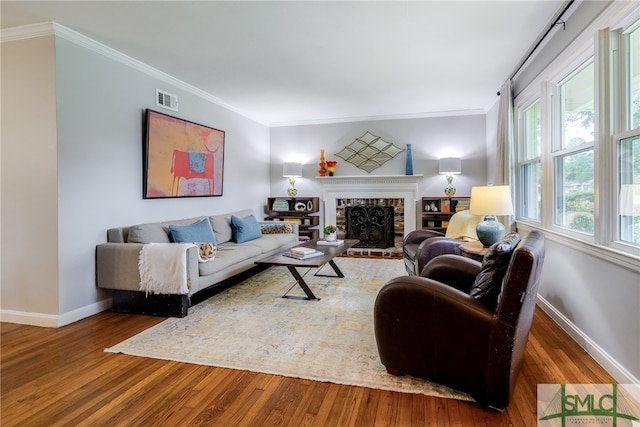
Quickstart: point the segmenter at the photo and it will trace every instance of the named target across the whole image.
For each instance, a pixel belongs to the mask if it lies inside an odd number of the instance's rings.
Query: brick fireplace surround
[[[391,176],[373,175],[347,176],[319,177],[322,184],[322,199],[324,206],[324,224],[335,224],[340,229],[339,238],[343,238],[345,229],[345,207],[359,205],[394,206],[396,243],[394,248],[350,248],[347,253],[351,256],[375,256],[392,257],[401,256],[402,252],[401,245],[403,236],[416,229],[417,218],[418,182],[423,176],[419,175],[397,175]]]

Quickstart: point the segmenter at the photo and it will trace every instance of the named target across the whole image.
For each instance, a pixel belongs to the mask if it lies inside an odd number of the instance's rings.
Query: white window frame
[[[560,86],[565,83],[592,63],[594,64],[594,73],[596,68],[596,61],[592,44],[588,44],[587,47],[551,79],[546,84],[547,117],[547,125],[546,164],[542,166],[548,171],[546,185],[547,195],[546,199],[548,208],[546,214],[546,223],[549,228],[561,234],[565,234],[575,239],[590,243],[595,243],[597,228],[597,202],[594,211],[594,234],[578,231],[555,223],[556,201],[556,193],[555,188],[557,183],[556,168],[556,160],[565,156],[591,149],[594,150],[594,193],[594,200],[597,200],[598,194],[596,182],[597,169],[595,163],[597,158],[596,143],[598,133],[597,116],[597,101],[596,105],[596,121],[594,139],[570,148],[562,148],[562,139],[563,135],[561,115],[560,94]],[[598,89],[594,78],[594,97],[598,99]]]
[[[614,249],[624,252],[628,252],[640,257],[640,247],[629,242],[623,241],[619,238],[620,234],[619,209],[620,204],[619,196],[620,174],[619,166],[617,161],[618,155],[618,150],[619,142],[630,137],[640,137],[640,127],[627,131],[618,133],[611,137],[610,150],[611,156],[614,160],[615,165],[613,170],[615,178],[611,180],[610,187],[611,201],[612,205],[610,210],[612,213],[609,219],[609,232],[607,245]]]
[[[626,95],[625,69],[620,69],[620,60],[626,60],[626,39],[621,36],[640,27],[640,9],[628,3],[614,3],[592,23],[525,88],[520,92],[514,102],[516,114],[516,134],[515,148],[517,157],[516,180],[517,195],[516,218],[518,228],[525,232],[534,229],[542,229],[549,239],[587,253],[633,271],[640,272],[640,252],[636,246],[618,241],[617,189],[618,166],[616,162],[618,139],[630,136],[625,128],[629,122]],[[559,144],[553,118],[557,86],[590,58],[594,57],[595,84],[594,89],[596,116],[594,140],[594,200],[595,204],[594,221],[595,232],[593,236],[554,225],[554,160],[562,151],[553,152],[552,144]],[[521,122],[520,118],[523,111],[534,103],[537,99],[541,99],[542,127],[541,162],[541,222],[522,217],[520,208],[522,183],[521,168],[522,153]],[[617,30],[609,33],[610,39],[602,37],[602,29],[608,26]]]
[[[528,165],[536,164],[540,164],[541,175],[543,170],[542,165],[542,160],[544,138],[543,102],[541,97],[534,97],[516,108],[516,112],[517,122],[516,126],[517,136],[517,157],[518,165],[516,171],[516,182],[518,183],[516,215],[524,219],[533,223],[541,224],[543,212],[542,205],[542,184],[543,180],[541,176],[541,180],[540,197],[541,201],[540,212],[540,218],[536,219],[528,216],[524,217],[525,205],[525,191],[523,168]],[[526,112],[537,103],[540,105],[540,116],[541,122],[540,139],[540,155],[530,158],[526,158],[526,126],[524,125]]]

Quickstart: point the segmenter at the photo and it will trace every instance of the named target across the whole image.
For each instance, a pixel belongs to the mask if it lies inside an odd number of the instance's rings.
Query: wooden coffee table
[[[305,293],[307,297],[295,296],[288,296],[286,292],[282,298],[302,299],[309,300],[318,300],[304,280],[302,275],[297,270],[298,267],[311,268],[320,268],[328,263],[332,268],[336,274],[335,276],[328,276],[316,273],[315,276],[336,277],[343,278],[344,275],[336,264],[334,258],[340,255],[360,241],[356,239],[345,239],[343,244],[337,246],[317,245],[317,240],[312,240],[299,246],[315,249],[324,253],[324,255],[300,260],[282,255],[289,251],[284,251],[267,257],[254,262],[258,265],[275,266],[286,266],[296,280],[297,283]]]

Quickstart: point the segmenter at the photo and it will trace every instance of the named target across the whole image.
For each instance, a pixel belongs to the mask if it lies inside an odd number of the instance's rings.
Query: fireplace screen
[[[369,248],[385,248],[394,247],[394,206],[371,206],[366,205],[362,206],[346,207],[346,239],[358,239],[360,242],[354,247]]]

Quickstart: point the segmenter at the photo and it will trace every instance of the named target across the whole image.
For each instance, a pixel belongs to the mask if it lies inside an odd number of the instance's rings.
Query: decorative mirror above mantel
[[[380,137],[374,135],[367,131],[366,133],[352,142],[335,155],[356,166],[370,173],[405,150],[398,147],[391,143],[384,140]]]

